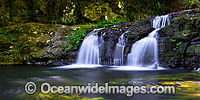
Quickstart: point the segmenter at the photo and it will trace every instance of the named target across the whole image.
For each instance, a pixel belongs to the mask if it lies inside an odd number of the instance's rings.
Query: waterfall
[[[132,44],[131,53],[128,54],[127,64],[130,66],[150,66],[152,65],[159,66],[158,49],[158,42],[157,40],[158,36],[157,34],[160,29],[170,24],[169,15],[165,15],[161,16],[156,16],[154,20],[153,21],[153,27],[156,28],[155,30],[150,33],[149,34],[147,37],[143,38],[140,40]]]
[[[153,27],[157,29],[163,28],[164,27],[170,24],[169,15],[164,15],[160,16],[156,16],[154,20],[153,21]]]
[[[89,34],[89,36],[86,36],[82,43],[81,47],[79,51],[77,62],[77,64],[99,64],[99,50],[98,35],[98,30],[101,30],[99,29],[95,29],[91,32],[87,34]]]
[[[159,65],[158,52],[158,40],[157,42],[158,35],[157,35],[159,30],[167,25],[169,25],[170,24],[169,15],[165,15],[161,16],[157,16],[153,21],[153,25],[152,26],[156,29],[150,33],[149,34],[148,36],[132,44],[131,52],[128,54],[127,63],[130,66],[146,66],[153,65],[157,66]],[[101,30],[102,28],[98,29],[95,29],[86,36],[82,43],[82,44],[79,51],[77,62],[77,64],[100,64],[100,53],[103,53],[102,49],[103,39],[101,42],[102,37],[105,33],[99,38],[98,34],[98,30]],[[123,56],[125,45],[125,41],[124,34],[129,31],[124,32],[119,38],[115,48],[113,61],[114,65],[121,66],[123,65]],[[112,59],[110,59],[110,62],[112,62]]]
[[[114,59],[113,59],[115,67],[116,66],[122,66],[123,64],[123,56],[125,44],[125,41],[124,34],[130,31],[127,31],[121,35],[118,40],[118,44],[117,42],[114,54]]]

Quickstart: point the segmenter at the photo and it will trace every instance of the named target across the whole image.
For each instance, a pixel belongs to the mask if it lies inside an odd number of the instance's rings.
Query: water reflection
[[[89,68],[66,68],[66,66],[58,67],[51,67],[33,66],[29,67],[25,66],[23,67],[13,67],[1,68],[0,72],[0,76],[1,80],[0,85],[1,90],[0,91],[0,98],[11,98],[24,92],[24,86],[26,82],[31,81],[35,82],[38,84],[40,84],[44,82],[49,82],[50,84],[59,85],[85,85],[89,82],[93,83],[98,82],[104,84],[105,82],[109,82],[109,84],[113,84],[130,83],[134,85],[144,85],[148,84],[152,85],[157,84],[162,84],[159,82],[171,82],[176,81],[178,82],[192,80],[196,80],[195,84],[199,84],[198,79],[200,82],[200,75],[191,73],[193,71],[183,70],[152,70],[154,69],[148,70],[116,70],[117,67],[100,66],[96,67],[92,66]],[[161,95],[155,94],[157,95],[146,94],[144,95],[140,94],[136,94],[131,97],[127,97],[126,95],[104,95],[97,94],[99,95],[88,94],[83,96],[92,97],[103,97],[107,99],[119,99],[117,100],[124,99],[131,99],[129,100],[135,99],[139,99],[158,100],[163,99],[178,98],[178,95]]]

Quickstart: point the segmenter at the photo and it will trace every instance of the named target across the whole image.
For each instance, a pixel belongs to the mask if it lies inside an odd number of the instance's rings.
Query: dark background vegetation
[[[159,15],[168,13],[178,11],[185,9],[197,7],[198,3],[197,4],[198,0],[1,0],[0,3],[0,16],[1,21],[0,22],[0,26],[4,26],[8,25],[12,23],[18,23],[35,22],[53,24],[63,24],[70,25],[79,24],[94,23],[106,19],[105,16],[111,17],[112,16],[113,17],[108,20],[112,19],[117,20],[117,19],[121,19],[129,21],[136,21],[154,15]]]

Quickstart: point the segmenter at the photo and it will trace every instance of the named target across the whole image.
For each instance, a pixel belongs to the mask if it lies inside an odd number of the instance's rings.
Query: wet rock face
[[[103,40],[104,42],[100,48],[100,53],[101,63],[104,64],[109,65],[113,65],[114,53],[116,45],[118,42],[119,37],[124,33],[125,40],[125,44],[124,55],[124,63],[126,63],[127,54],[130,53],[130,50],[133,43],[141,39],[142,38],[146,37],[149,33],[153,31],[154,29],[151,25],[151,19],[153,18],[148,18],[140,22],[130,23],[132,22],[122,23],[118,24],[105,29],[101,31],[100,36]]]
[[[147,25],[143,26],[138,25],[134,26],[134,24],[130,30],[131,31],[127,33],[126,32],[125,37],[127,37],[127,41],[128,40],[126,44],[124,55],[127,56],[128,54],[129,52],[130,54],[131,47],[133,43],[147,36],[149,36],[147,35],[155,29],[155,27],[154,29],[151,25],[145,26]]]
[[[44,48],[43,53],[42,51],[42,56],[45,57],[57,56],[57,53],[62,52],[63,52],[61,48],[60,47],[68,43],[65,41],[63,41],[65,40],[61,38],[61,34],[63,34],[64,28],[64,26],[60,28],[56,31],[58,32],[55,32],[55,36],[50,40],[49,41],[47,44],[48,46]]]
[[[195,9],[191,10],[183,11],[181,12],[171,13],[170,25],[160,30],[159,33],[160,37],[159,42],[159,48],[160,62],[162,66],[166,66],[171,68],[184,67],[190,69],[195,69],[200,67],[199,64],[200,60],[198,59],[200,51],[200,39],[199,35],[200,29],[200,9]]]
[[[71,27],[61,26],[55,33],[55,34],[52,38],[52,39],[47,40],[46,45],[42,50],[42,52],[37,55],[35,55],[37,56],[31,59],[33,60],[30,60],[35,62],[30,62],[30,64],[37,64],[37,62],[39,62],[44,65],[62,65],[71,64],[76,62],[77,54],[78,56],[78,51],[70,50],[72,51],[66,51],[62,48],[60,48],[68,43],[66,40],[66,35],[69,35],[64,33],[67,31],[70,33],[69,29],[70,30],[74,28]]]
[[[119,28],[113,27],[115,28],[110,28],[106,29],[101,32],[103,41],[104,41],[100,49],[101,53],[100,52],[101,62],[105,63],[106,62],[110,62],[110,59],[111,61],[114,55],[114,50],[116,45],[118,41],[118,39],[123,32],[123,30]]]

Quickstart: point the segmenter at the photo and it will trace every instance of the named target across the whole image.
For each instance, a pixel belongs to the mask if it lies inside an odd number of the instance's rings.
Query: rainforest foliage
[[[1,0],[0,3],[0,26],[5,26],[14,23],[18,23],[35,22],[53,24],[64,24],[68,25],[79,24],[95,23],[103,20],[116,21],[114,20],[120,19],[130,21],[136,21],[154,15],[166,14],[166,13],[178,11],[185,9],[194,8],[199,6],[199,0],[86,0],[88,1],[84,0],[83,1],[79,0]]]

